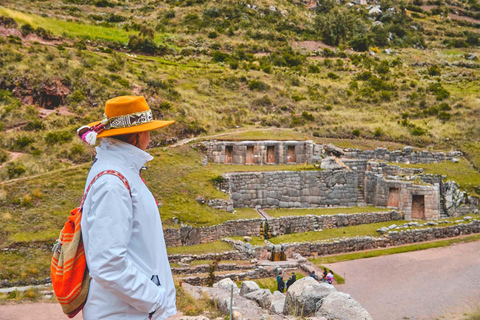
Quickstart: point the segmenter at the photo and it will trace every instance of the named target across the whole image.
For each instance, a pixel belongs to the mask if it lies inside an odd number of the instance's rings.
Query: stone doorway
[[[275,146],[267,146],[267,164],[274,164],[276,163],[275,150]]]
[[[246,153],[246,164],[254,164],[254,147],[252,146],[247,146]]]
[[[411,218],[414,219],[425,219],[425,204],[424,195],[412,195],[412,205]]]
[[[288,146],[287,151],[287,163],[296,163],[296,150],[295,146]]]
[[[389,191],[387,203],[387,207],[398,207],[399,205],[399,189],[397,188],[389,188]]]
[[[228,164],[234,163],[233,162],[233,146],[226,146],[225,149],[225,163]]]

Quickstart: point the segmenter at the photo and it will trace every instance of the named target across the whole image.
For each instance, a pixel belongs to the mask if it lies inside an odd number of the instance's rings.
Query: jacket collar
[[[118,162],[127,167],[132,169],[137,172],[144,166],[146,162],[150,161],[154,158],[150,154],[130,144],[110,137],[111,138],[103,138],[100,146],[96,147],[97,157],[100,160],[106,160]]]

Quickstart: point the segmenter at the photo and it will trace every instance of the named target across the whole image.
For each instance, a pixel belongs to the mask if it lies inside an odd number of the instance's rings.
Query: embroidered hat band
[[[152,113],[149,109],[148,111],[139,112],[132,114],[125,115],[109,118],[105,114],[105,118],[102,123],[106,120],[105,125],[105,130],[120,128],[125,128],[145,124],[154,121]]]

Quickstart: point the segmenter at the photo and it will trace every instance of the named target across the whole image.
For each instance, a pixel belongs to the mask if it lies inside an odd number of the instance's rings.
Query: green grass
[[[447,176],[447,180],[452,180],[456,182],[463,188],[467,190],[472,193],[476,193],[480,196],[480,173],[466,160],[462,158],[458,163],[455,163],[448,161],[438,163],[424,164],[401,164],[393,163],[396,165],[407,168],[423,168],[425,173],[445,175]]]
[[[52,255],[51,251],[48,248],[47,250],[38,248],[23,248],[16,251],[0,251],[0,279],[5,279],[11,281],[18,281],[22,280],[27,282],[32,279],[42,279],[50,277],[50,263]]]
[[[219,136],[217,139],[220,140],[234,141],[253,140],[311,140],[312,137],[307,134],[301,133],[297,131],[290,129],[255,129],[251,128],[253,129],[239,132],[234,132]]]
[[[345,214],[355,214],[359,213],[380,212],[389,211],[385,208],[379,208],[371,206],[365,207],[359,207],[337,208],[325,208],[303,209],[270,209],[264,210],[273,217],[293,216],[316,215],[322,215]]]
[[[222,260],[218,263],[221,265],[222,264],[231,264],[233,263],[239,265],[250,265],[250,261],[240,260]],[[190,266],[203,265],[208,265],[214,262],[214,260],[195,260],[190,263]]]
[[[167,252],[169,255],[180,254],[196,254],[215,253],[219,253],[234,250],[233,246],[219,240],[214,242],[207,243],[196,245],[187,246],[173,247],[167,247]]]
[[[397,221],[392,221],[370,224],[331,229],[325,229],[322,231],[316,231],[301,233],[283,235],[269,239],[270,242],[277,244],[299,242],[314,242],[322,240],[326,240],[343,237],[348,238],[359,236],[371,236],[373,237],[381,235],[376,230],[382,227],[397,224],[397,225],[405,223],[404,219]]]
[[[459,243],[464,243],[476,241],[480,241],[480,234],[460,238],[456,238],[431,242],[414,244],[410,245],[386,249],[381,249],[337,255],[312,258],[308,259],[318,266],[322,266],[324,264],[329,264],[338,262],[354,260],[358,259],[369,258],[406,252],[424,250],[434,248],[444,247]]]
[[[267,278],[253,279],[252,281],[256,282],[259,286],[260,288],[265,289],[269,289],[272,293],[277,290],[277,283],[276,276],[271,278]],[[296,278],[298,280],[306,276],[301,272],[295,272]],[[291,275],[291,272],[286,272],[284,276],[284,281],[286,282]],[[243,282],[244,281],[238,281],[237,284],[240,287]]]
[[[252,236],[252,241],[248,243],[252,244],[252,246],[262,246],[266,244],[264,240],[262,240],[258,237],[254,236]],[[229,237],[229,238],[240,241],[243,241],[244,236],[238,236],[234,237]]]
[[[19,25],[28,24],[35,28],[41,27],[51,32],[57,36],[65,36],[73,38],[95,39],[99,39],[111,41],[115,41],[127,43],[129,35],[137,33],[135,32],[128,32],[122,29],[99,26],[97,26],[90,24],[83,24],[76,22],[72,22],[50,18],[46,18],[38,15],[25,13],[16,10],[0,7],[0,15],[8,16],[16,20]]]

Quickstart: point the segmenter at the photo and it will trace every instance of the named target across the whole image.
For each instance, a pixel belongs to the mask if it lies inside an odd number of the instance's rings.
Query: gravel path
[[[342,285],[337,285],[338,290],[348,293],[357,300],[367,309],[374,319],[409,319],[413,320],[442,318],[440,319],[452,319],[454,314],[460,314],[480,300],[480,241],[446,247],[359,260],[336,263],[325,265],[346,278],[346,283]]]

